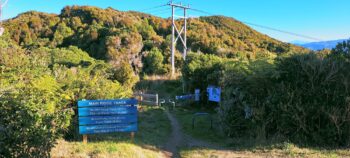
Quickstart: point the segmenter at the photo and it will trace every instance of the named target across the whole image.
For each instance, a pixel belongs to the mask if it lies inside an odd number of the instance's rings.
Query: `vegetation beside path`
[[[330,157],[335,158],[346,157],[350,157],[350,152],[347,148],[341,149],[328,149],[308,147],[301,147],[292,143],[275,140],[258,140],[246,138],[230,138],[224,135],[220,128],[217,113],[213,110],[201,107],[185,106],[176,108],[174,112],[183,132],[197,140],[203,141],[211,144],[211,148],[205,147],[190,147],[181,148],[180,153],[181,157],[186,158],[210,158],[215,157],[220,158],[243,157],[293,157],[306,157],[317,158],[322,157],[326,158]],[[213,119],[213,129],[210,129],[210,123],[207,117],[200,117],[196,118],[195,128],[192,128],[192,122],[193,114],[197,112],[206,112],[210,113]]]
[[[151,158],[165,157],[162,150],[164,142],[165,142],[170,134],[171,129],[169,121],[166,116],[164,112],[164,108],[146,106],[142,106],[139,111],[139,130],[136,134],[133,142],[130,138],[130,133],[120,133],[100,135],[93,135],[89,136],[89,142],[86,144],[83,143],[81,139],[74,141],[67,141],[62,139],[57,142],[58,143],[55,147],[51,152],[51,157],[62,157],[66,158],[73,157],[107,157],[130,158],[140,157]]]
[[[208,158],[215,157],[220,158],[243,157],[333,157],[350,157],[350,152],[346,149],[327,149],[307,147],[302,147],[289,142],[285,142],[276,140],[260,140],[244,138],[228,138],[221,130],[217,112],[214,105],[205,107],[201,105],[184,104],[184,106],[180,106],[174,109],[166,106],[162,107],[156,107],[142,106],[139,118],[140,122],[139,127],[139,131],[136,135],[134,142],[131,141],[129,134],[118,134],[98,135],[89,137],[89,144],[83,144],[81,140],[75,141],[66,141],[61,139],[51,153],[53,157],[116,157],[125,158],[144,157],[148,158],[167,157],[170,155],[165,146],[171,137],[172,128],[170,121],[167,117],[165,111],[168,107],[169,112],[178,122],[179,130],[183,136],[182,138],[185,143],[181,143],[177,148],[178,156],[184,158]],[[177,80],[158,80],[145,80],[138,88],[153,92],[158,92],[162,98],[172,98],[177,94],[181,94],[181,82]],[[210,124],[207,117],[199,117],[196,119],[195,128],[192,128],[192,117],[195,112],[206,112],[210,113],[213,119],[213,129],[210,129]],[[198,141],[209,144],[201,146],[197,144],[190,146],[188,141]]]

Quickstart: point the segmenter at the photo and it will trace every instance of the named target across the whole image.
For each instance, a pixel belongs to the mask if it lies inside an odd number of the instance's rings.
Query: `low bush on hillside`
[[[44,87],[26,86],[22,87],[16,92],[2,95],[0,101],[0,116],[1,114],[0,123],[0,157],[44,157],[48,156],[51,149],[54,145],[56,140],[61,136],[65,129],[69,126],[71,117],[74,112],[67,106],[69,105],[62,95],[58,92],[55,81],[51,78],[43,78],[43,81],[37,81],[41,84],[53,84],[45,86],[54,86],[42,88]]]
[[[24,50],[12,43],[5,35],[0,38],[0,58],[0,157],[48,157],[52,147],[55,145],[57,139],[63,136],[76,136],[77,126],[76,121],[77,101],[83,99],[101,99],[124,98],[130,97],[132,93],[132,88],[135,83],[135,76],[131,75],[132,69],[114,69],[111,65],[104,62],[93,59],[85,52],[75,47],[57,49],[47,48],[42,48],[30,50]]]
[[[159,75],[166,74],[168,71],[165,65],[164,64],[164,57],[161,51],[157,48],[153,48],[144,58],[143,60],[144,66],[144,73],[149,74],[157,74]]]
[[[213,57],[196,55],[188,60],[188,64],[184,66],[183,72],[185,80],[188,84],[188,88],[199,87],[204,90],[209,84],[217,85],[223,87],[223,100],[220,106],[219,111],[220,117],[227,135],[234,137],[248,137],[265,140],[273,138],[287,140],[304,145],[339,146],[345,146],[350,144],[350,94],[348,90],[350,89],[350,63],[336,55],[326,57],[316,54],[298,54],[275,58],[264,58],[253,60],[238,60],[234,61],[230,60],[222,61],[217,60]]]
[[[350,68],[350,64],[329,59],[324,59],[312,54],[310,55],[297,55],[281,59],[277,61],[276,65],[253,66],[255,63],[243,67],[236,66],[226,72],[222,82],[225,88],[225,98],[220,112],[227,131],[230,136],[247,136],[266,139],[264,138],[279,137],[286,138],[297,143],[335,146],[340,145],[348,145],[350,142],[350,107],[349,90],[350,74],[348,70]]]

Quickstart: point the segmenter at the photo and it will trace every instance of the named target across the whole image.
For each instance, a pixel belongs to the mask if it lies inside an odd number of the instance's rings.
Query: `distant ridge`
[[[319,42],[303,43],[305,44],[301,43],[292,43],[296,45],[297,45],[313,50],[317,51],[318,50],[327,49],[331,49],[335,48],[338,43],[348,40],[346,39],[339,39],[341,40],[337,40],[325,41]]]

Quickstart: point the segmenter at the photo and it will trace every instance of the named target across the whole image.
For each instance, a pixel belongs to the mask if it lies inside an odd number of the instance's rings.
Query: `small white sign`
[[[200,89],[195,89],[195,101],[200,101]]]
[[[0,36],[2,36],[5,30],[3,27],[0,27]]]

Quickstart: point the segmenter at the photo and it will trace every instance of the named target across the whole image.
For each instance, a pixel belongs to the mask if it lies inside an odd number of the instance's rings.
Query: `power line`
[[[154,15],[166,13],[170,10],[170,8],[166,8],[166,9],[159,10],[151,12],[148,12],[148,14],[153,14]]]
[[[148,8],[146,8],[139,11],[141,12],[145,12],[151,10],[157,9],[162,7],[167,6],[167,4],[163,4],[163,5],[156,6]]]
[[[163,17],[161,16],[166,14],[165,13],[169,14],[169,11],[163,11],[165,12],[161,12],[156,14],[152,14],[152,15],[160,17]],[[168,17],[168,15],[165,16]]]
[[[240,21],[243,23],[253,26],[259,27],[261,28],[270,30],[283,33],[299,37],[303,38],[308,39],[319,41],[323,41],[324,40],[320,39],[309,36],[295,33],[282,30],[273,28],[271,27],[261,25],[248,22]]]
[[[321,39],[305,35],[295,33],[274,28],[267,26],[262,25],[249,22],[243,21],[238,20],[241,22],[247,25],[253,26],[265,29],[270,30],[277,32],[278,32],[290,35],[300,37],[305,39],[309,39],[319,41],[324,41]],[[216,15],[205,11],[203,11],[198,9],[194,9],[192,8],[189,10],[195,11],[197,12],[206,14],[211,16],[215,16]]]
[[[212,16],[216,15],[205,11],[204,11],[192,8],[189,9],[197,12],[206,14]]]

